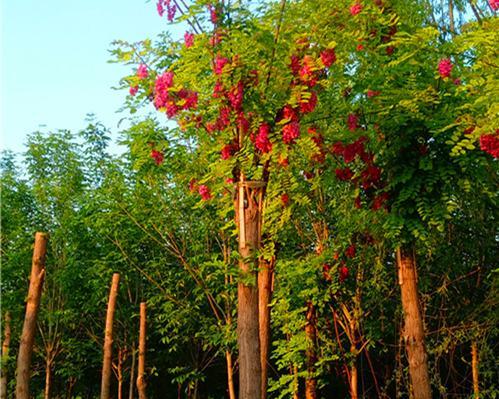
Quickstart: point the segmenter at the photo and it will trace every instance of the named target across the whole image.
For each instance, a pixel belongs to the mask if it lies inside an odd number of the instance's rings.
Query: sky
[[[130,67],[107,62],[111,59],[109,51],[112,40],[121,39],[134,42],[147,38],[153,38],[163,30],[167,29],[167,21],[156,13],[155,1],[137,0],[88,0],[84,1],[64,0],[1,0],[1,24],[0,119],[1,125],[0,148],[22,153],[28,134],[38,130],[45,131],[61,129],[69,129],[75,132],[84,127],[86,115],[91,112],[112,131],[114,138],[119,130],[118,121],[125,115],[116,113],[125,100],[126,92],[112,89],[117,86],[120,78],[129,74]]]

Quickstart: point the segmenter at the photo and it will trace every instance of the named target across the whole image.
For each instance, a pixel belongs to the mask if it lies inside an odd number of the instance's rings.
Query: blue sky
[[[76,131],[84,127],[86,114],[92,113],[116,134],[118,121],[125,115],[116,113],[122,104],[126,93],[112,89],[129,70],[121,65],[108,63],[110,44],[115,39],[138,41],[145,38],[153,38],[167,27],[167,20],[158,16],[154,2],[143,0],[90,0],[84,1],[52,0],[3,0],[1,14],[1,120],[1,133],[0,148],[23,152],[27,134],[37,130],[70,129]]]

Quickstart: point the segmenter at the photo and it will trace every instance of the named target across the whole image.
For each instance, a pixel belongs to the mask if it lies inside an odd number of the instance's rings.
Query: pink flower
[[[215,63],[214,70],[215,74],[219,75],[222,74],[224,66],[230,61],[226,58],[217,55],[215,59]]]
[[[480,138],[480,146],[481,150],[486,152],[493,156],[495,159],[499,158],[499,136],[496,131],[496,135],[492,134],[482,135]]]
[[[268,153],[272,151],[272,144],[269,139],[270,127],[267,123],[262,123],[259,128],[258,133],[255,139],[255,147],[263,153]]]
[[[179,110],[179,107],[172,101],[168,101],[166,105],[166,113],[168,118],[172,118],[176,116]]]
[[[298,122],[291,122],[283,127],[282,132],[282,139],[284,143],[289,144],[293,144],[296,138],[300,137],[300,126]]]
[[[362,5],[359,3],[354,3],[350,8],[350,12],[352,16],[358,15],[362,10]]]
[[[142,80],[143,79],[147,78],[148,74],[148,70],[146,65],[144,64],[140,64],[137,70],[137,77]]]
[[[336,60],[335,48],[330,48],[325,50],[320,53],[321,60],[325,67],[330,67]]]
[[[365,47],[361,44],[358,44],[356,48],[357,51],[362,51],[364,48]]]
[[[173,80],[174,76],[173,72],[168,71],[156,77],[154,92],[154,104],[157,109],[166,107],[167,103],[171,100],[170,95],[168,89],[173,86]]]
[[[209,41],[210,45],[214,47],[220,43],[222,39],[222,35],[217,31],[215,31]]]
[[[167,8],[167,18],[169,22],[172,22],[174,19],[176,12],[176,6],[174,5],[170,6],[168,3]]]
[[[184,41],[186,48],[189,48],[193,46],[194,42],[194,34],[189,32],[185,32],[184,37]]]
[[[131,96],[135,96],[137,94],[138,90],[138,86],[136,84],[135,86],[131,86],[129,89],[129,93]]]
[[[367,93],[367,97],[370,98],[377,96],[380,94],[380,91],[368,90]]]
[[[156,3],[157,11],[160,17],[162,17],[164,13],[163,0],[158,0],[157,5]]]
[[[225,95],[225,91],[223,87],[223,84],[219,79],[215,84],[213,91],[212,97],[214,98],[218,98],[223,96]]]
[[[164,160],[164,156],[161,152],[156,150],[152,150],[150,155],[158,166],[162,164]]]
[[[353,132],[354,131],[358,128],[358,118],[356,114],[351,113],[351,114],[348,115],[347,120],[347,125],[349,130]]]
[[[232,178],[228,178],[224,181],[228,184],[234,184],[234,179]]]
[[[300,108],[301,112],[305,114],[308,113],[312,112],[315,108],[317,104],[317,94],[313,91],[312,90],[310,98],[301,100],[300,103]]]
[[[178,93],[178,97],[179,97],[184,100],[184,103],[182,107],[183,110],[190,109],[194,109],[197,107],[198,99],[198,93],[194,91],[183,89],[181,89]]]
[[[228,94],[228,98],[231,105],[234,110],[239,111],[240,111],[241,107],[242,107],[244,91],[244,85],[242,81],[240,80],[237,85],[231,88]]]
[[[218,21],[218,16],[216,8],[212,5],[211,4],[207,6],[209,7],[208,8],[210,13],[210,19],[213,24],[216,24]]]
[[[212,198],[211,192],[209,188],[205,185],[200,185],[198,188],[198,193],[200,194],[203,201],[206,201]]]
[[[449,58],[440,60],[439,64],[438,65],[438,69],[439,73],[442,78],[446,78],[450,76],[453,66],[453,65]]]
[[[489,0],[488,3],[489,1],[489,6],[491,7],[493,11],[497,11],[495,10],[499,9],[499,0]]]

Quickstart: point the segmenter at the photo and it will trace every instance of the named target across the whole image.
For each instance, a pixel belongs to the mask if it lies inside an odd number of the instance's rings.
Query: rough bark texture
[[[51,361],[48,359],[46,360],[45,369],[45,382],[44,399],[50,399],[51,395],[52,367]]]
[[[29,399],[29,385],[31,361],[36,330],[37,317],[40,303],[45,272],[45,265],[46,251],[48,236],[43,233],[37,232],[35,235],[35,241],[28,295],[27,300],[25,317],[20,342],[17,364],[16,399]]]
[[[110,390],[112,370],[112,355],[113,333],[113,324],[120,277],[119,273],[114,273],[112,279],[112,283],[109,296],[106,320],[104,345],[103,350],[103,362],[101,386],[101,399],[110,399]]]
[[[479,389],[479,372],[478,374],[479,366],[479,362],[477,345],[476,341],[473,341],[472,344],[471,348],[472,356],[472,373],[473,385],[474,399],[479,399],[480,392]]]
[[[238,323],[237,327],[239,354],[239,399],[261,399],[261,368],[260,357],[258,292],[256,268],[256,263],[254,258],[255,252],[260,248],[261,234],[262,204],[264,183],[252,181],[239,182],[236,200],[236,218],[239,230],[239,250],[241,258],[239,264],[241,275],[241,280],[238,284]]]
[[[409,372],[411,380],[414,398],[421,399],[431,399],[431,386],[428,372],[427,355],[424,340],[424,331],[423,320],[419,300],[415,256],[413,249],[404,249],[398,248],[396,253],[400,287],[404,316],[404,329],[403,334],[407,356],[409,364]]]
[[[236,399],[235,389],[234,385],[233,376],[233,366],[232,355],[230,351],[226,351],[227,376],[228,380],[228,387],[229,399]]]
[[[146,358],[146,303],[141,301],[140,308],[140,319],[139,342],[138,369],[137,386],[139,395],[139,399],[147,399],[146,390],[145,370]]]
[[[6,363],[8,359],[10,345],[11,335],[11,324],[10,326],[11,319],[10,312],[7,311],[5,315],[4,334],[4,339],[2,344],[1,365],[0,374],[1,372],[0,381],[0,399],[7,399],[7,370]]]
[[[316,342],[316,313],[314,305],[309,301],[307,305],[306,322],[305,331],[308,343],[307,342],[308,347],[306,351],[307,365],[307,376],[305,382],[305,399],[317,399],[317,381],[314,375],[315,370],[316,354],[315,344]]]
[[[274,260],[269,261],[265,260],[261,260],[259,265],[258,280],[259,312],[259,323],[260,345],[260,359],[262,371],[262,387],[261,391],[262,399],[266,399],[267,395],[268,373],[268,364],[270,341],[270,310],[269,305],[271,301],[272,293],[272,280],[273,276]]]

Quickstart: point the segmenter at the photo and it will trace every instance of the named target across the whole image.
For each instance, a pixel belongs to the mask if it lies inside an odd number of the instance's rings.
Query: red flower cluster
[[[383,192],[375,197],[373,201],[372,208],[374,210],[378,210],[382,208],[388,200],[389,198],[389,194],[385,192]]]
[[[335,173],[338,179],[342,181],[346,181],[350,180],[353,176],[354,175],[352,171],[349,167],[347,167],[342,169],[338,168],[335,171]]]
[[[261,124],[259,128],[258,133],[255,138],[255,147],[263,153],[268,153],[272,151],[272,144],[269,139],[270,127],[268,124],[264,123],[262,124]]]
[[[328,69],[335,61],[336,63],[336,58],[335,49],[333,48],[323,50],[320,54],[320,57],[324,66]]]
[[[210,5],[209,3],[208,8],[210,15],[210,19],[213,24],[216,24],[218,21],[218,14],[216,9],[211,3]]]
[[[311,98],[304,98],[300,100],[300,111],[304,114],[308,113],[313,112],[317,104],[317,99],[318,101],[317,95],[314,90],[313,92],[312,90],[310,97]]]
[[[370,90],[368,90],[367,93],[367,97],[370,98],[378,96],[380,93],[380,91]]]
[[[137,70],[137,72],[136,74],[139,79],[144,79],[148,77],[148,70],[146,65],[144,64],[140,64]]]
[[[339,269],[339,282],[342,283],[349,277],[349,271],[348,267],[344,264],[341,265]]]
[[[289,204],[290,198],[288,194],[286,193],[285,193],[281,195],[281,201],[283,205],[283,206],[287,206]]]
[[[354,3],[350,8],[350,12],[352,16],[358,15],[362,10],[362,5],[359,3]]]
[[[230,89],[229,93],[228,94],[228,98],[231,105],[234,110],[239,111],[241,110],[243,101],[244,93],[244,85],[242,81],[240,80],[237,84],[237,85]]]
[[[442,78],[446,78],[450,76],[453,68],[453,65],[450,59],[441,59],[438,65],[438,69],[439,73]]]
[[[228,144],[223,147],[221,151],[221,158],[224,160],[226,160],[230,158],[239,150],[239,146],[235,143],[231,143],[233,144]]]
[[[292,121],[292,122],[285,125],[282,130],[282,139],[285,144],[294,144],[295,140],[300,136],[300,126],[299,122],[295,121]]]
[[[162,152],[156,150],[152,150],[150,155],[152,159],[154,159],[155,162],[158,166],[162,164],[164,160],[164,156]]]
[[[184,41],[186,48],[189,48],[193,46],[194,42],[194,34],[189,32],[185,32],[184,37]]]
[[[222,57],[219,55],[218,54],[215,58],[214,65],[214,73],[218,75],[222,74],[224,66],[228,63],[229,63],[229,60],[226,58]]]
[[[480,138],[480,146],[481,150],[486,152],[493,156],[495,159],[499,158],[499,136],[497,131],[496,130],[496,135],[492,134],[482,135]]]
[[[358,117],[356,114],[352,113],[350,113],[347,118],[347,125],[349,130],[353,132],[354,131],[358,129]]]
[[[211,199],[212,197],[212,195],[210,189],[205,185],[200,185],[198,188],[198,192],[201,196],[202,200],[206,201]]]
[[[353,244],[351,244],[345,251],[345,256],[349,258],[354,258],[356,254],[356,246]]]
[[[493,11],[497,11],[499,8],[499,0],[489,0],[489,5]]]
[[[170,90],[173,86],[173,82],[174,76],[173,72],[168,71],[157,77],[154,90],[154,104],[157,109],[164,108],[169,119],[175,117],[180,110],[194,109],[197,107],[198,99],[198,93],[190,90],[182,89],[176,93]]]
[[[158,13],[162,18],[163,14],[164,16],[165,6],[167,10],[167,17],[170,22],[174,19],[176,12],[176,6],[171,4],[171,0],[158,0],[157,5],[156,4]]]
[[[131,96],[135,96],[137,94],[138,90],[138,86],[136,84],[135,86],[131,86],[129,89],[129,93]]]

